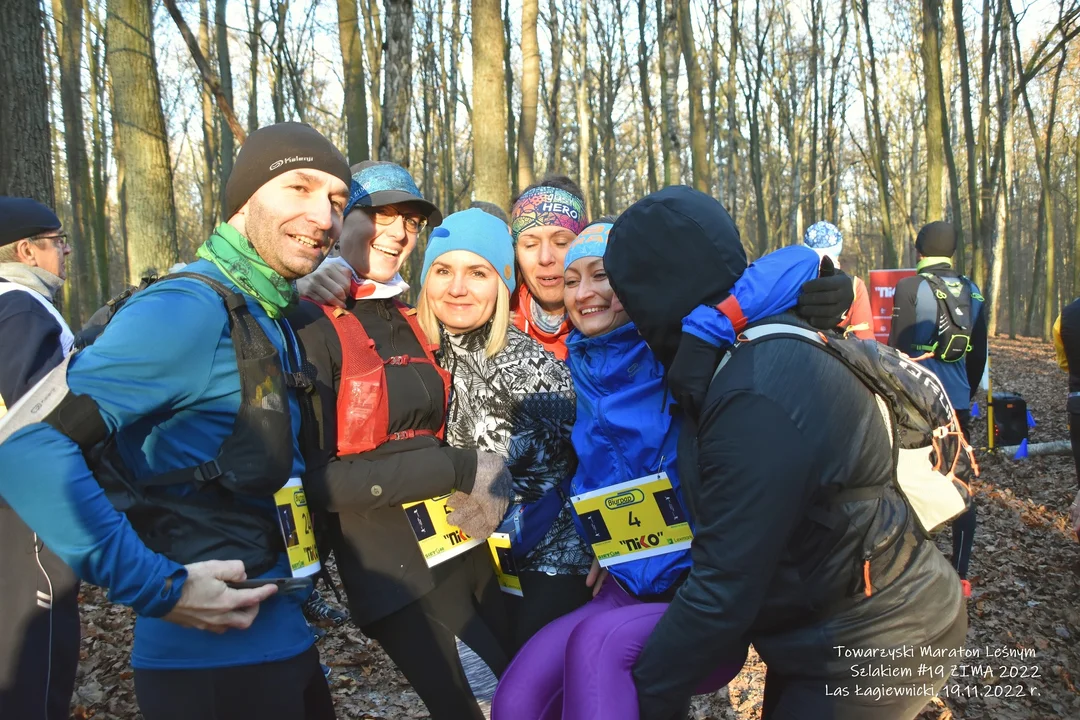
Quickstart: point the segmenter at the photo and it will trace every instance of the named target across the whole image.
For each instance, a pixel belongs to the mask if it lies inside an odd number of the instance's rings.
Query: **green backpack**
[[[962,360],[971,348],[970,340],[975,321],[972,298],[982,301],[982,296],[974,292],[972,283],[964,276],[946,279],[929,273],[923,273],[919,276],[926,280],[934,293],[938,308],[934,341],[928,345],[916,345],[915,349],[930,353],[943,362],[953,363]]]

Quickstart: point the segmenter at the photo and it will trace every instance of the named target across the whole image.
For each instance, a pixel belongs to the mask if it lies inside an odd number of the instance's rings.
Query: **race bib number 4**
[[[482,540],[469,537],[460,529],[448,523],[446,517],[450,510],[446,505],[449,494],[420,502],[408,503],[402,506],[405,511],[424,556],[428,566],[432,567],[481,544]]]
[[[681,550],[689,548],[693,537],[687,515],[666,473],[660,473],[572,497],[571,501],[596,558],[603,567]]]
[[[306,501],[306,496],[300,478],[292,478],[273,496],[277,506],[279,523],[281,528],[293,577],[308,577],[318,572],[321,567],[313,529],[310,511]]]

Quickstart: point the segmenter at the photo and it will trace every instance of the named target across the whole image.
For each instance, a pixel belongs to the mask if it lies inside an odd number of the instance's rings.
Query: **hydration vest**
[[[43,420],[79,444],[93,474],[116,509],[125,513],[140,538],[150,549],[182,564],[214,559],[241,559],[249,577],[257,577],[274,566],[286,545],[274,512],[245,498],[271,499],[290,479],[293,460],[293,436],[287,387],[312,393],[314,383],[300,371],[288,372],[283,368],[277,350],[250,311],[245,296],[200,273],[176,273],[169,276],[197,279],[212,288],[222,299],[226,307],[240,382],[240,404],[231,434],[223,442],[216,457],[200,464],[137,480],[125,465],[92,397],[73,393],[66,389],[67,360],[24,396],[11,410],[10,416],[51,392],[49,385],[63,384],[65,394]],[[183,495],[167,491],[168,486],[193,486],[196,491]]]
[[[441,440],[445,438],[446,409],[452,384],[451,374],[436,363],[434,352],[438,346],[429,343],[416,318],[416,310],[395,299],[394,306],[405,319],[424,352],[424,357],[399,355],[383,360],[371,339],[356,316],[347,310],[326,305],[319,305],[333,325],[342,349],[341,375],[337,405],[337,446],[339,455],[350,455],[370,451],[391,440],[401,440],[419,436],[434,436]],[[402,366],[413,363],[429,364],[436,370],[444,386],[443,424],[437,433],[427,429],[411,429],[394,433],[389,433],[389,408],[385,369],[387,365]]]
[[[961,361],[971,349],[970,339],[975,322],[975,301],[982,302],[984,297],[974,290],[971,281],[963,275],[953,278],[942,278],[931,273],[921,273],[920,277],[928,283],[934,294],[938,306],[934,338],[930,344],[914,346],[916,350],[931,353],[939,360],[949,363]]]

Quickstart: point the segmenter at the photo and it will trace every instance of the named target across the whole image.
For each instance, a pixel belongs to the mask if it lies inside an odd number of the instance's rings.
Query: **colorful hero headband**
[[[564,189],[547,186],[540,186],[527,191],[520,196],[512,209],[511,218],[511,232],[515,241],[522,232],[533,227],[554,226],[561,226],[578,235],[586,226],[584,202]]]

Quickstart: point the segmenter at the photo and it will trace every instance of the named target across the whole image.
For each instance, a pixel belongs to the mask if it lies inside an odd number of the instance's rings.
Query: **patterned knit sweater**
[[[493,358],[486,357],[485,348],[491,324],[461,335],[444,335],[443,351],[439,356],[440,362],[453,376],[453,390],[448,412],[446,440],[453,446],[491,451],[505,458],[514,482],[515,502],[533,502],[574,473],[577,461],[570,439],[576,415],[576,397],[568,367],[515,327],[509,327],[506,346]],[[592,557],[577,533],[567,504],[543,540],[534,548],[523,570],[562,574],[587,574]]]

